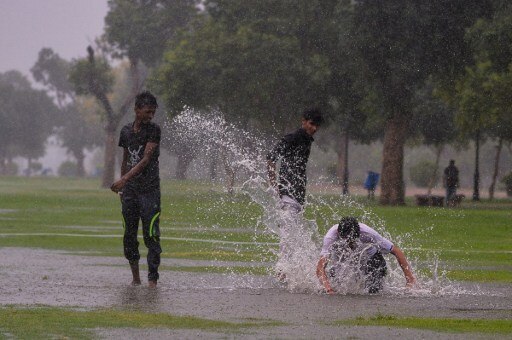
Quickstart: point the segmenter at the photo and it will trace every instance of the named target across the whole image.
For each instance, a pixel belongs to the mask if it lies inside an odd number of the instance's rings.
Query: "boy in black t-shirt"
[[[135,101],[135,120],[122,128],[120,133],[119,146],[124,148],[121,170],[121,178],[112,184],[111,190],[121,195],[124,232],[123,244],[125,256],[129,262],[133,277],[132,285],[140,285],[139,262],[140,257],[137,238],[139,220],[142,221],[143,238],[148,251],[147,259],[148,265],[148,281],[150,287],[156,287],[159,276],[158,271],[161,253],[159,224],[160,208],[159,151],[161,132],[160,127],[151,121],[158,106],[156,98],[148,91],[138,94]]]
[[[305,202],[307,178],[306,173],[306,166],[309,158],[313,136],[323,122],[322,113],[317,109],[305,110],[302,116],[300,128],[294,132],[286,135],[281,139],[267,155],[267,170],[271,186],[275,189],[281,199],[285,201],[293,203],[297,208],[296,210],[301,210]],[[279,169],[279,176],[277,176],[277,161],[281,161]]]

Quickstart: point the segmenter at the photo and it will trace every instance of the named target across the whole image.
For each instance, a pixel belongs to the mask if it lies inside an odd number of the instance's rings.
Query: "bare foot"
[[[131,284],[132,286],[136,286],[141,285],[141,281],[139,271],[139,267],[138,263],[133,263],[135,264],[130,264],[131,272],[132,270],[132,275],[133,279]]]
[[[156,288],[157,286],[157,281],[149,280],[148,283],[148,287],[151,288]]]

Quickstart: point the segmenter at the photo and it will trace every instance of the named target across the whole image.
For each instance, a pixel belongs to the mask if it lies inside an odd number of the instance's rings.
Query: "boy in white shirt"
[[[320,258],[317,265],[316,273],[327,294],[335,294],[326,271],[326,265],[336,257],[336,261],[340,261],[349,260],[351,254],[359,252],[363,255],[358,258],[361,271],[365,279],[365,285],[369,293],[373,294],[379,292],[382,288],[383,279],[387,272],[386,263],[382,255],[390,253],[394,255],[405,275],[407,287],[411,287],[415,284],[416,280],[404,254],[401,249],[382,236],[369,226],[358,222],[356,218],[352,217],[343,217],[339,224],[334,225],[325,235]]]

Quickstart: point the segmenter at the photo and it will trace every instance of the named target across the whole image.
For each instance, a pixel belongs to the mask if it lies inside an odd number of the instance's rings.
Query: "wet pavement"
[[[130,286],[131,274],[123,257],[115,258],[68,254],[62,251],[52,251],[24,248],[1,248],[0,253],[0,304],[64,306],[86,308],[108,308],[112,307],[153,312],[159,312],[235,322],[256,318],[283,322],[286,326],[244,329],[242,334],[224,334],[191,330],[156,329],[152,330],[124,329],[97,329],[96,334],[102,338],[139,338],[143,337],[208,338],[359,338],[372,339],[393,337],[458,339],[481,338],[477,335],[438,333],[420,330],[392,329],[385,327],[365,327],[331,326],[329,322],[363,316],[385,315],[454,318],[512,319],[512,286],[503,284],[465,285],[465,290],[472,293],[443,295],[386,294],[370,296],[366,295],[343,295],[331,296],[307,293],[291,293],[270,276],[261,276],[163,271],[157,289],[149,289],[144,285],[136,287]],[[162,259],[162,266],[192,265],[195,261],[199,265],[205,265],[205,261]]]

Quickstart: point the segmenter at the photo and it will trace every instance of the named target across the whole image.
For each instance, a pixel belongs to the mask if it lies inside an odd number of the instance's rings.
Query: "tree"
[[[440,157],[445,145],[452,142],[456,139],[457,135],[454,119],[455,111],[434,93],[436,90],[431,80],[428,80],[424,87],[418,90],[413,100],[413,114],[411,126],[419,132],[423,138],[423,143],[434,148],[436,155],[433,168],[434,170],[430,175],[430,179],[427,188],[427,195],[430,196],[433,187],[437,181]]]
[[[268,132],[281,133],[295,123],[298,115],[305,107],[318,106],[325,107],[327,102],[324,89],[328,76],[327,59],[312,46],[312,40],[306,36],[309,32],[303,19],[308,10],[306,2],[278,1],[265,1],[253,2],[231,1],[206,1],[205,5],[209,15],[199,22],[189,31],[180,36],[179,44],[169,49],[153,83],[159,90],[173,114],[178,114],[186,105],[201,110],[219,109],[229,122],[236,122],[243,127],[258,127]]]
[[[112,78],[109,65],[106,58],[96,58],[92,46],[87,48],[88,58],[76,61],[72,71],[71,78],[77,93],[94,96],[103,107],[105,114],[105,149],[104,170],[102,182],[102,187],[110,187],[115,175],[115,166],[116,132],[121,119],[125,116],[134,100],[135,96],[142,90],[146,77],[147,67],[152,66],[159,60],[163,49],[176,32],[185,27],[197,11],[195,1],[183,0],[176,1],[164,0],[140,0],[136,1],[122,0],[109,0],[109,11],[105,20],[106,25],[105,34],[102,41],[104,49],[110,53],[112,57],[120,59],[127,58],[129,66],[129,79],[130,89],[119,106],[115,109],[109,97],[112,89]]]
[[[494,14],[491,18],[478,20],[468,32],[466,38],[473,48],[476,62],[476,66],[484,64],[486,73],[483,77],[485,92],[491,96],[491,106],[487,112],[488,120],[488,132],[489,136],[497,140],[495,161],[491,184],[489,188],[489,198],[493,199],[495,186],[498,175],[500,156],[504,141],[510,143],[512,139],[512,117],[510,100],[512,65],[512,45],[512,7],[507,1],[494,1]]]
[[[486,13],[489,6],[488,2],[455,0],[447,1],[415,2],[403,0],[386,1],[362,0],[354,4],[354,19],[351,33],[353,37],[353,47],[359,51],[365,65],[363,69],[368,80],[368,93],[377,98],[378,104],[385,109],[385,129],[380,204],[404,204],[403,157],[404,144],[408,137],[412,115],[412,101],[416,89],[422,86],[431,73],[443,78],[460,72],[460,67],[471,61],[471,55],[464,41],[464,31],[480,16]]]
[[[59,127],[56,131],[64,146],[77,160],[77,176],[81,177],[85,176],[84,165],[85,154],[84,149],[93,147],[99,144],[100,136],[98,130],[100,130],[99,122],[86,110],[84,100],[78,99],[71,83],[68,78],[71,67],[71,63],[63,59],[51,49],[47,48],[43,48],[39,53],[38,60],[31,70],[35,80],[44,85],[50,95],[54,97],[59,109],[59,116],[55,123]]]
[[[44,91],[33,89],[28,81],[22,74],[17,71],[9,71],[4,73],[0,73],[0,171],[4,173],[6,163],[16,156],[21,156],[27,158],[29,163],[28,169],[31,169],[31,160],[44,155],[45,147],[45,142],[52,132],[57,109],[51,100]]]

